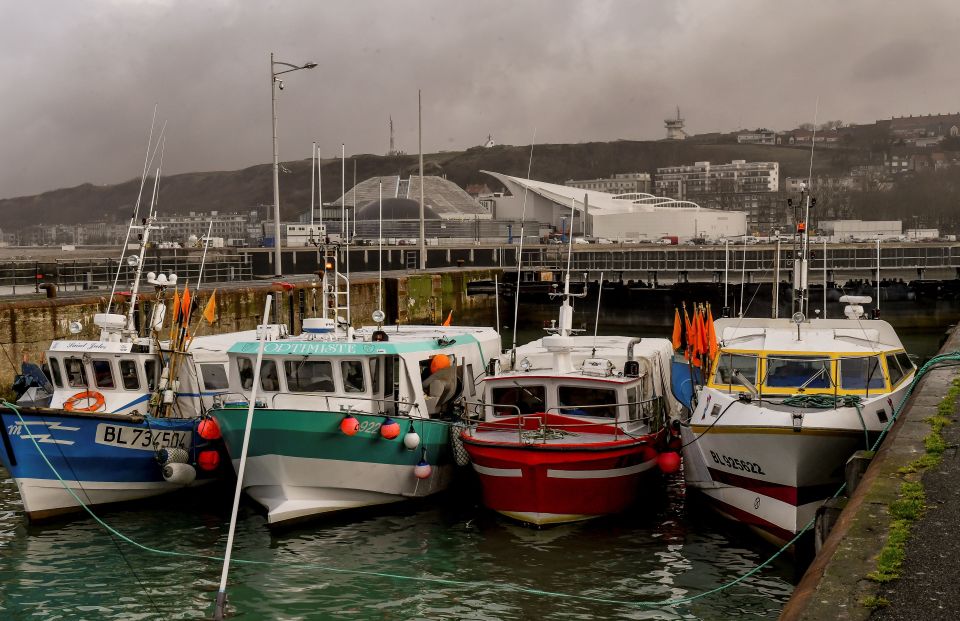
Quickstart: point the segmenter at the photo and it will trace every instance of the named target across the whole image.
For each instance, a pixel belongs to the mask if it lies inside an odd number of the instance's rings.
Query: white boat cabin
[[[381,331],[370,328],[361,329],[344,338],[322,333],[315,333],[265,342],[257,395],[258,407],[271,409],[345,411],[392,416],[430,418],[453,416],[453,407],[458,398],[475,399],[477,383],[485,368],[487,358],[498,355],[499,336],[490,328],[446,328],[427,326],[400,326]],[[248,402],[253,387],[256,358],[260,342],[236,342],[229,350],[229,392],[221,399],[228,403]]]
[[[669,390],[671,349],[669,342],[663,339],[633,339],[626,337],[565,337],[549,336],[516,349],[516,356],[505,354],[502,361],[508,369],[487,376],[483,381],[483,417],[490,422],[517,415],[555,414],[600,423],[614,423],[627,426],[644,425],[654,430],[678,407]],[[557,346],[559,338],[563,340],[562,348]],[[508,368],[515,357],[513,368]]]

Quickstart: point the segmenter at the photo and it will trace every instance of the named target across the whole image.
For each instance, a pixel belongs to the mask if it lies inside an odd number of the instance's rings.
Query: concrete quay
[[[960,486],[960,462],[956,454],[960,433],[957,404],[949,393],[952,384],[960,375],[960,366],[941,366],[926,374],[845,506],[836,524],[782,612],[780,621],[950,619],[960,618],[960,591],[956,587],[956,560],[960,555]],[[880,554],[888,540],[894,520],[890,508],[903,494],[902,484],[923,484],[926,509],[909,528],[900,578],[885,582],[876,580]],[[952,423],[942,429],[947,448],[939,463],[928,468],[916,468],[917,460],[928,454],[927,443],[933,429],[930,419],[940,410]],[[954,330],[939,353],[960,351],[960,330]]]
[[[109,293],[109,289],[97,295],[83,294],[53,298],[36,298],[0,302],[0,387],[9,387],[23,359],[38,363],[52,340],[76,337],[69,333],[69,323],[76,320],[84,324],[79,338],[96,339],[100,336],[92,323],[93,314],[106,310]],[[457,269],[412,273],[385,273],[383,281],[383,307],[388,323],[418,323],[439,324],[452,309],[455,324],[472,313],[491,311],[494,302],[492,296],[467,296],[467,284],[472,281],[492,279],[497,271]],[[279,321],[298,331],[303,318],[319,316],[321,301],[319,285],[315,277],[292,279],[283,286],[273,282],[244,282],[207,285],[195,297],[201,310],[211,294],[216,291],[217,320],[213,326],[201,325],[194,329],[201,335],[253,329],[262,317],[264,300],[268,293],[279,297]],[[378,304],[378,279],[374,276],[354,277],[351,281],[351,305],[352,321],[355,326],[372,324],[371,314]],[[149,305],[138,305],[137,321],[143,326]],[[125,297],[117,294],[114,309],[125,313]],[[143,291],[149,300],[152,291]],[[174,293],[167,290],[167,299]]]

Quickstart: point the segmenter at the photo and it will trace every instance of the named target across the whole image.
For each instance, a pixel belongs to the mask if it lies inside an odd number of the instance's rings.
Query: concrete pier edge
[[[816,558],[807,570],[779,617],[780,621],[810,621],[827,619],[866,620],[873,610],[863,604],[865,598],[878,595],[880,585],[867,578],[868,574],[876,569],[878,554],[886,543],[892,518],[888,512],[889,504],[897,498],[900,486],[904,481],[919,481],[923,471],[906,474],[899,470],[926,453],[924,440],[933,427],[925,420],[937,413],[937,407],[949,390],[951,382],[960,375],[960,367],[943,367],[931,371],[923,378],[869,467]],[[940,350],[940,354],[960,350],[960,330],[954,329]]]

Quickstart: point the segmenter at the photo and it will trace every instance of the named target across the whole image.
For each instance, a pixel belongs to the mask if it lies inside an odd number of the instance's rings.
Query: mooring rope
[[[408,575],[368,570],[338,568],[314,563],[291,563],[287,561],[262,561],[247,559],[233,559],[235,563],[246,565],[265,566],[318,570],[333,573],[369,576],[394,580],[419,582],[471,588],[493,588],[517,593],[640,608],[667,608],[691,603],[728,589],[747,580],[769,565],[798,541],[815,524],[815,518],[811,518],[796,535],[765,560],[738,577],[708,590],[689,596],[656,601],[632,601],[532,588],[502,582],[474,581]],[[41,457],[66,490],[89,515],[105,530],[119,539],[143,551],[158,555],[221,562],[223,557],[155,548],[138,542],[109,525],[76,495],[46,456],[32,434],[30,438]],[[871,450],[875,450],[898,418],[907,401],[922,378],[935,367],[950,363],[960,363],[960,350],[951,353],[935,356],[918,370],[899,404],[895,408],[890,420],[880,433]],[[24,424],[19,407],[4,400],[1,404],[11,409]],[[847,486],[843,482],[830,499],[836,498]]]

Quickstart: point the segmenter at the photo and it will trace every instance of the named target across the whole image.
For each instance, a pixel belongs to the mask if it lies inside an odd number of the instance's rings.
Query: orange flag
[[[211,325],[215,322],[216,318],[216,304],[215,300],[216,290],[211,295],[203,312],[203,318]]]
[[[718,349],[718,344],[715,332],[714,322],[710,305],[707,308],[707,332],[709,355],[711,360],[715,359]]]
[[[693,347],[695,340],[695,335],[694,328],[686,309],[685,305],[683,305],[684,315],[684,322],[686,330],[686,345],[684,355],[687,360],[690,361],[693,355]]]
[[[452,310],[451,310],[446,318],[441,325],[444,326],[451,326],[452,318]]]
[[[698,312],[699,322],[698,329],[699,343],[698,341],[699,351],[701,355],[708,353],[709,347],[708,331],[705,310],[701,305]]]
[[[184,293],[182,297],[181,304],[181,315],[185,324],[189,322],[189,318],[192,300],[188,289],[188,285],[185,285]]]
[[[679,310],[675,308],[675,314],[672,338],[672,344],[675,351],[681,348],[682,329],[680,319]]]
[[[175,288],[174,296],[173,296],[171,321],[173,325],[178,321],[180,312],[180,298],[179,293]]]

